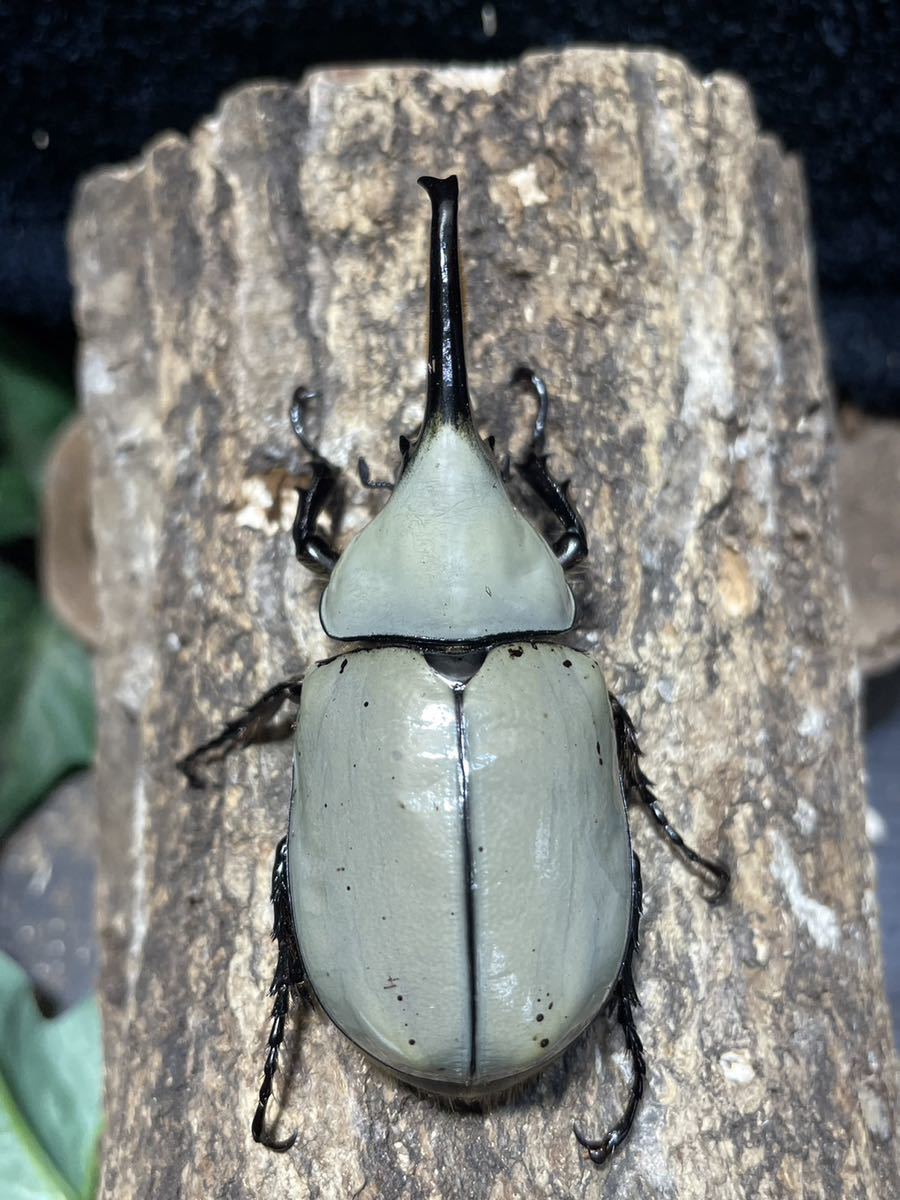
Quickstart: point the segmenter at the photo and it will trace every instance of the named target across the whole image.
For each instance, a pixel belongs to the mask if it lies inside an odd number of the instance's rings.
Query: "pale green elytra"
[[[467,683],[448,677],[419,650],[391,647],[351,652],[315,669],[304,682],[295,746],[295,789],[289,832],[290,885],[300,950],[310,985],[333,1022],[374,1059],[418,1086],[453,1093],[477,1093],[506,1085],[542,1067],[562,1051],[602,1008],[618,976],[630,930],[632,895],[631,849],[607,692],[601,671],[589,657],[554,643],[509,642],[489,650]]]

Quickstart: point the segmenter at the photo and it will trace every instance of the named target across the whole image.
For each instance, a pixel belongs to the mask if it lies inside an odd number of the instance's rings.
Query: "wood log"
[[[81,188],[71,229],[83,400],[94,440],[93,500],[105,636],[97,671],[101,726],[98,778],[103,832],[102,922],[108,1118],[102,1195],[109,1198],[242,1197],[621,1197],[890,1200],[897,1195],[895,1063],[884,991],[872,863],[865,836],[858,696],[835,502],[832,407],[817,316],[801,165],[758,128],[746,87],[727,75],[699,79],[678,59],[656,52],[573,48],[494,68],[395,66],[314,72],[299,85],[263,82],[238,89],[189,137],[163,135],[134,163],[96,173]],[[650,1069],[645,1101],[630,1141],[599,1171],[577,1150],[571,1122],[602,1132],[621,1111],[628,1079],[619,1031],[601,1020],[535,1082],[483,1111],[453,1109],[389,1079],[315,1012],[293,1020],[280,1085],[279,1132],[300,1131],[294,1150],[279,1157],[252,1144],[249,1131],[268,1027],[267,989],[274,965],[268,893],[273,848],[286,827],[291,749],[277,742],[234,756],[205,793],[188,792],[173,762],[271,684],[333,652],[316,619],[320,585],[292,559],[290,477],[302,463],[285,418],[292,388],[309,383],[323,395],[311,419],[326,456],[349,469],[343,537],[361,528],[384,499],[355,482],[358,454],[383,478],[396,466],[398,435],[415,430],[423,404],[427,209],[416,175],[460,173],[470,381],[482,426],[502,446],[521,446],[531,412],[506,382],[520,361],[541,367],[555,396],[549,449],[584,511],[593,554],[576,583],[581,617],[573,642],[596,655],[637,722],[648,771],[672,820],[701,851],[723,854],[735,871],[732,900],[717,910],[640,811],[631,820],[646,880],[638,1013]]]

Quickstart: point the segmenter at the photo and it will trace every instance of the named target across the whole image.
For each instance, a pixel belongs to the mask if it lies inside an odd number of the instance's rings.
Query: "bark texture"
[[[897,1195],[894,1058],[884,992],[872,864],[864,834],[858,698],[835,502],[831,407],[818,328],[801,168],[757,127],[747,88],[724,75],[702,80],[665,54],[587,49],[537,55],[500,69],[397,67],[320,71],[299,85],[255,84],[235,92],[189,139],[164,135],[136,163],[97,173],[83,185],[70,236],[82,344],[81,387],[94,441],[94,507],[105,637],[98,667],[108,1105],[103,1196],[120,1200],[181,1197],[558,1198],[892,1200]],[[450,1110],[383,1076],[317,1014],[292,1023],[279,1130],[300,1129],[295,1150],[279,1158],[254,1146],[248,1133],[269,1019],[265,991],[274,965],[268,894],[272,850],[286,826],[290,747],[275,744],[238,755],[206,794],[188,793],[172,762],[273,682],[332,652],[316,620],[319,585],[292,560],[286,475],[301,462],[285,421],[288,397],[298,382],[322,389],[316,423],[326,455],[349,468],[365,453],[377,479],[393,470],[398,435],[415,429],[423,401],[427,209],[416,175],[460,173],[470,378],[482,425],[504,447],[521,445],[531,406],[504,383],[521,360],[541,366],[556,397],[549,448],[585,512],[593,556],[578,580],[578,645],[596,654],[637,722],[648,769],[674,822],[703,852],[721,851],[735,868],[732,903],[710,911],[698,885],[639,811],[631,818],[647,892],[638,981],[650,1075],[645,1103],[628,1146],[599,1172],[578,1154],[571,1122],[602,1132],[622,1108],[627,1074],[619,1033],[601,1022],[517,1097],[483,1112]],[[384,499],[350,480],[343,529],[356,531]]]

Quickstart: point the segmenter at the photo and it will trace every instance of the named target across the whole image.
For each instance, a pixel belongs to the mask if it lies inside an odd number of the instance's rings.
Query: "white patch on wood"
[[[495,94],[500,88],[507,71],[501,67],[469,66],[452,65],[443,69],[441,74],[449,84],[467,90],[477,90],[490,94]]]
[[[532,163],[525,167],[517,169],[509,173],[508,180],[518,194],[524,207],[547,204],[549,200],[548,196],[538,184],[535,164]]]
[[[273,509],[275,499],[264,479],[258,476],[250,476],[241,482],[241,499],[245,502],[237,512],[236,519],[238,525],[266,533],[271,536],[278,532],[279,524],[269,516]]]
[[[751,1061],[749,1052],[745,1050],[730,1050],[723,1053],[719,1059],[719,1065],[726,1080],[733,1084],[741,1086],[749,1084],[755,1077],[756,1073]]]
[[[105,356],[99,353],[96,348],[87,348],[83,354],[80,369],[82,391],[93,396],[110,395],[116,391],[116,382],[108,366]]]
[[[811,705],[805,711],[798,725],[798,731],[804,738],[820,738],[825,731],[826,721],[824,711]]]
[[[805,837],[811,836],[817,825],[818,817],[816,809],[810,801],[804,797],[798,797],[794,818],[796,824]]]
[[[879,1095],[867,1085],[863,1084],[859,1090],[859,1098],[865,1124],[871,1133],[880,1140],[887,1141],[891,1135],[891,1123],[885,1103]]]
[[[686,319],[681,346],[681,361],[687,373],[681,416],[689,425],[697,425],[710,408],[723,421],[734,412],[734,382],[731,355],[730,331],[727,325],[727,307],[723,302],[720,287],[710,281],[704,289],[695,289],[686,299]]]
[[[410,1173],[412,1165],[408,1149],[401,1141],[394,1141],[393,1146],[397,1162],[404,1175],[408,1177]]]
[[[827,905],[810,897],[804,892],[800,873],[787,842],[780,833],[772,831],[769,836],[774,848],[772,871],[774,877],[781,885],[795,915],[813,939],[819,949],[835,950],[840,942],[840,930],[836,915]]]

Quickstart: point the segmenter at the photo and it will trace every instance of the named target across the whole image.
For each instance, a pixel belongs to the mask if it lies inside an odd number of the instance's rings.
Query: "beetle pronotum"
[[[575,603],[564,572],[587,555],[585,527],[567,488],[549,472],[544,446],[549,393],[539,375],[521,366],[512,378],[535,392],[539,409],[527,455],[515,467],[563,529],[552,547],[513,506],[505,486],[509,474],[476,431],[467,387],[457,241],[458,186],[454,178],[420,180],[432,203],[427,401],[416,439],[402,439],[397,482],[373,484],[364,460],[358,462],[361,482],[390,492],[388,502],[340,555],[318,527],[337,494],[338,473],[307,438],[303,413],[314,394],[298,388],[291,407],[291,425],[311,459],[312,484],[300,492],[293,534],[298,560],[327,579],[319,607],[326,634],[350,646],[300,678],[281,683],[179,764],[195,784],[200,766],[254,740],[286,700],[298,704],[289,831],[276,850],[272,891],[278,952],[271,1031],[252,1135],[280,1151],[294,1143],[270,1139],[264,1125],[291,995],[314,997],[333,1022],[367,1054],[409,1084],[448,1096],[476,1097],[520,1082],[560,1054],[602,1011],[616,1016],[633,1068],[629,1099],[620,1120],[599,1139],[574,1131],[592,1161],[602,1163],[628,1135],[642,1096],[646,1066],[632,1010],[637,1001],[632,972],[641,908],[641,866],[631,844],[626,803],[641,802],[686,860],[712,877],[716,901],[730,882],[725,867],[692,851],[667,820],[641,767],[633,725],[592,659],[560,640],[575,622]]]

